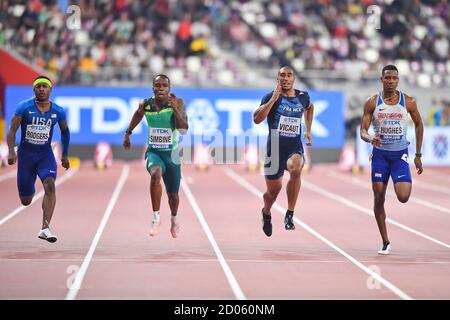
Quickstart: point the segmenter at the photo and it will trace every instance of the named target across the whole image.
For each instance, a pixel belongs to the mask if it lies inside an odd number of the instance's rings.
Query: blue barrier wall
[[[141,98],[152,96],[151,88],[95,87],[63,86],[54,88],[50,99],[65,109],[71,134],[71,144],[94,144],[101,140],[114,144],[121,144],[124,132],[136,107]],[[189,134],[193,135],[201,133],[212,135],[231,138],[246,135],[263,137],[267,136],[267,125],[263,123],[257,126],[253,124],[252,113],[260,103],[261,99],[269,90],[244,89],[199,89],[173,88],[173,92],[179,97],[183,98],[186,103],[190,126]],[[312,129],[313,143],[314,148],[341,148],[344,143],[345,135],[344,99],[342,91],[310,91],[311,99],[315,106],[315,115]],[[31,86],[7,86],[6,91],[5,104],[6,130],[19,102],[33,96]],[[132,142],[143,144],[147,140],[146,124],[143,120],[140,125],[133,131]],[[60,131],[56,128],[53,141],[60,141]],[[15,140],[19,141],[20,135],[20,129]]]

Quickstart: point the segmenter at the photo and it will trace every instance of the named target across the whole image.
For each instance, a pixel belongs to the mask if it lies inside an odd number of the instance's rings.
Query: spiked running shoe
[[[49,228],[45,228],[40,231],[38,235],[38,238],[45,240],[51,243],[53,243],[57,241],[57,237],[53,234],[51,232]]]
[[[177,222],[171,222],[171,226],[170,231],[173,238],[177,238],[178,235],[180,231],[180,224]]]
[[[291,213],[287,212],[285,216],[284,222],[285,224],[285,229],[288,230],[293,230],[295,229],[295,225],[293,221],[293,213]]]
[[[263,227],[262,228],[266,236],[270,237],[272,234],[272,230],[271,215],[268,215],[263,212],[263,210],[261,210],[262,216]]]
[[[389,242],[388,243],[384,243],[382,248],[378,251],[378,254],[383,255],[389,255],[391,251],[391,246]]]
[[[159,219],[157,220],[152,220],[150,232],[149,234],[153,237],[158,235],[160,230],[161,222],[161,220]]]

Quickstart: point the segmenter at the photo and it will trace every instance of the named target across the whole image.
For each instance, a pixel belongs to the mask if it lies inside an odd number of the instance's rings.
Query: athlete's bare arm
[[[256,125],[262,122],[268,115],[272,107],[278,99],[281,93],[282,87],[280,81],[278,81],[275,89],[272,95],[272,96],[268,102],[260,106],[254,111],[253,118],[253,119]]]
[[[62,121],[58,123],[62,134],[61,138],[64,146],[64,133],[66,133],[68,135],[69,135],[69,129],[67,123],[67,121]],[[61,163],[62,167],[66,169],[66,170],[70,168],[70,164],[68,159],[68,155],[64,155],[64,153],[61,158]],[[70,140],[67,140],[67,147],[68,145],[68,141]],[[69,136],[66,138],[69,139]]]
[[[8,163],[10,165],[14,165],[17,160],[17,155],[14,148],[15,146],[15,139],[16,133],[20,125],[22,118],[21,116],[15,115],[14,115],[12,119],[10,127],[8,131],[7,138],[8,150],[9,148]]]
[[[417,104],[414,98],[404,94],[405,97],[406,107],[414,123],[415,127],[416,149],[416,154],[414,159],[414,163],[416,167],[418,174],[422,174],[423,170],[421,159],[421,150],[423,138],[423,124],[421,116],[418,110]]]
[[[144,108],[144,101],[140,101],[138,108],[134,113],[127,129],[131,132],[140,122],[142,120],[145,113]],[[123,143],[123,145],[125,149],[129,149],[131,145],[130,140],[130,135],[129,133],[125,133]]]
[[[361,139],[377,147],[381,147],[381,141],[379,137],[377,136],[372,137],[368,134],[368,130],[370,125],[372,121],[373,115],[376,105],[376,103],[377,95],[373,95],[373,96],[367,99],[364,105],[364,112],[361,120],[360,131],[360,135]]]
[[[312,124],[314,111],[314,107],[313,103],[310,103],[309,107],[305,110],[305,120],[306,128],[305,133],[304,135],[307,141],[307,145],[310,146],[312,145],[312,143],[311,128]]]
[[[169,102],[173,109],[174,113],[174,117],[175,127],[180,130],[178,131],[182,134],[185,134],[187,132],[189,125],[188,127],[188,122],[187,115],[184,102],[183,100],[176,97],[175,94],[171,93],[168,98]]]

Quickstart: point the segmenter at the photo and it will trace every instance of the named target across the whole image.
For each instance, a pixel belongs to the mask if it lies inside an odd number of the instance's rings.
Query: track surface
[[[391,256],[376,255],[381,243],[375,220],[372,215],[372,194],[368,170],[358,175],[337,171],[337,165],[317,165],[308,173],[303,173],[303,182],[295,214],[297,230],[285,232],[283,220],[287,202],[284,188],[272,212],[274,229],[272,237],[266,237],[261,230],[261,194],[264,190],[264,178],[258,173],[248,173],[239,165],[215,165],[206,172],[198,172],[191,166],[183,165],[183,183],[180,193],[179,219],[183,230],[177,240],[171,237],[169,231],[170,220],[166,196],[162,201],[162,231],[155,239],[148,236],[151,213],[148,176],[141,162],[116,162],[111,169],[96,171],[90,162],[83,162],[78,170],[65,172],[59,168],[56,209],[51,226],[60,239],[53,245],[37,238],[42,218],[41,197],[29,207],[21,208],[16,191],[15,166],[0,170],[0,299],[398,299],[450,299],[450,169],[426,169],[421,177],[413,173],[413,191],[410,201],[404,205],[397,201],[390,183],[386,203],[389,234],[393,249]],[[36,195],[43,189],[38,181]]]

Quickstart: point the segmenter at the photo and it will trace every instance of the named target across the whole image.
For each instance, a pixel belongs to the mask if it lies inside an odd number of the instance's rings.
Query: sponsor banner
[[[425,127],[422,146],[422,164],[425,166],[450,166],[450,127]],[[369,159],[372,151],[372,145],[363,141],[360,137],[358,128],[356,133],[357,161],[360,166],[368,166],[370,163]],[[407,134],[407,139],[410,143],[408,148],[409,156],[409,162],[412,167],[414,165],[413,161],[416,150],[416,143],[414,126],[408,127]],[[375,135],[371,126],[369,130],[369,135]]]
[[[195,136],[201,136],[201,140],[208,142],[216,139],[216,145],[237,145],[241,146],[248,141],[257,138],[261,141],[267,137],[268,130],[265,122],[258,125],[253,124],[252,112],[260,105],[262,97],[271,90],[249,89],[229,89],[173,88],[173,92],[179,97],[184,99],[186,105],[190,128],[187,137],[180,136],[180,143],[193,143],[191,138]],[[122,144],[123,135],[140,100],[152,96],[151,88],[95,87],[67,86],[58,87],[53,88],[51,100],[65,109],[70,130],[72,144],[95,144],[99,141],[103,141],[113,144]],[[311,100],[315,106],[312,130],[313,142],[313,148],[340,148],[344,145],[345,131],[344,106],[343,92],[338,91],[310,91]],[[31,86],[8,86],[6,90],[5,105],[6,131],[19,102],[33,96]],[[143,144],[148,140],[148,129],[145,119],[133,130],[132,143]],[[60,130],[54,129],[54,141],[60,141]],[[20,138],[20,129],[16,137],[17,142]],[[303,122],[302,135],[303,140],[304,126]]]

